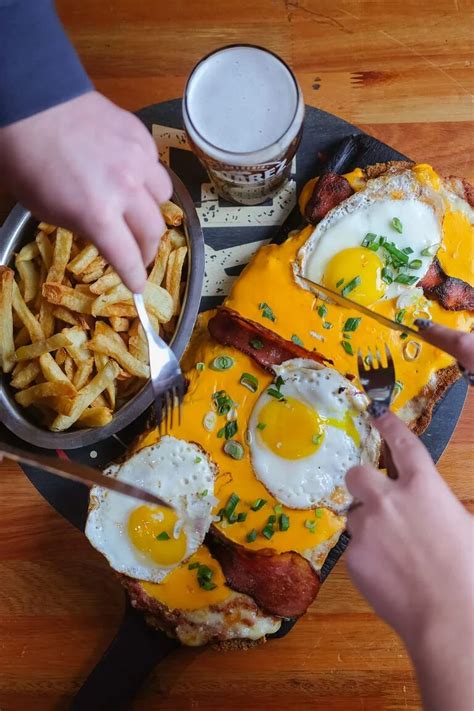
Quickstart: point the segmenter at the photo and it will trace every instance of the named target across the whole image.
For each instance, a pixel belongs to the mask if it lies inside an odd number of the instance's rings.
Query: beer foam
[[[211,55],[196,66],[188,82],[184,110],[185,126],[193,142],[208,155],[240,165],[245,164],[247,158],[235,154],[253,154],[251,163],[274,160],[279,152],[283,153],[297,134],[304,109],[302,99],[294,78],[284,63],[274,55],[257,47],[238,46],[224,48]],[[294,131],[289,131],[296,117]]]

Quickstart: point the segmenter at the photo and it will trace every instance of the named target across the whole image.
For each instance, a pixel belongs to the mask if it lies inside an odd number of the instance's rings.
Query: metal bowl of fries
[[[146,341],[129,292],[95,247],[65,229],[39,222],[26,209],[17,204],[0,230],[0,403],[1,421],[20,438],[34,445],[50,449],[73,449],[93,444],[116,433],[134,421],[154,401],[148,377],[148,354]],[[167,227],[154,262],[151,266],[144,294],[146,307],[154,325],[179,358],[188,344],[199,308],[204,274],[204,240],[195,207],[183,183],[169,170],[174,189],[173,200],[161,206]]]

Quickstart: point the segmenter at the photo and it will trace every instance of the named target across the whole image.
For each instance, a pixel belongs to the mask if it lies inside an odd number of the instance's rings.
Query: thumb
[[[432,322],[426,319],[416,319],[414,323],[423,334],[423,337],[430,343],[453,355],[465,369],[471,373],[474,373],[474,333],[467,333],[448,328]]]
[[[382,472],[370,465],[359,465],[349,469],[346,475],[346,485],[349,491],[356,500],[365,503],[376,500],[383,496],[390,484]]]

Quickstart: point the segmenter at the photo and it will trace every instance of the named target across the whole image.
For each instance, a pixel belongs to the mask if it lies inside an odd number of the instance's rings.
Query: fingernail
[[[370,415],[375,419],[379,418],[387,412],[389,408],[385,403],[378,401],[372,401],[367,408]]]
[[[432,325],[432,321],[428,319],[418,318],[414,320],[414,324],[421,330],[425,330],[431,327]]]

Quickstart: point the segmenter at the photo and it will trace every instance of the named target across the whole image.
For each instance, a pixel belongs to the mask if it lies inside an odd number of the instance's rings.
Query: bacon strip
[[[296,552],[287,552],[279,554],[269,549],[251,551],[222,537],[212,529],[205,541],[213,556],[219,561],[228,584],[233,590],[250,595],[262,609],[272,614],[284,617],[298,617],[304,614],[317,595],[320,585],[319,578],[308,561]]]
[[[305,217],[311,224],[316,224],[322,220],[329,211],[354,193],[353,189],[347,179],[335,173],[330,172],[321,176],[315,185],[311,196],[305,208]]]
[[[291,341],[287,341],[272,331],[254,322],[241,317],[238,313],[225,307],[221,307],[209,322],[208,327],[210,333],[213,338],[224,345],[234,347],[253,358],[255,362],[263,368],[272,372],[272,366],[294,358],[304,358],[313,360],[319,363],[333,363],[316,351],[309,351]]]
[[[418,284],[423,290],[426,297],[436,300],[446,309],[455,311],[464,310],[474,310],[474,288],[462,280],[454,277],[448,277],[443,270],[437,258],[435,258],[425,276]]]

